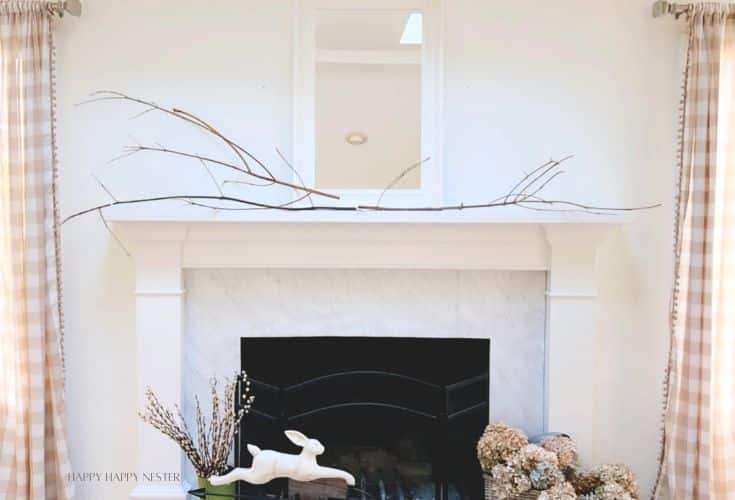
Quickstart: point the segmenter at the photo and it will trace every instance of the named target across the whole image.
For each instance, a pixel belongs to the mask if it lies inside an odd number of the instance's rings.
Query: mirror
[[[420,163],[422,156],[422,84],[423,16],[421,12],[406,10],[317,10],[315,22],[314,127],[314,180],[316,188],[341,190],[362,189],[421,189],[421,168],[414,168],[400,177],[409,168]]]

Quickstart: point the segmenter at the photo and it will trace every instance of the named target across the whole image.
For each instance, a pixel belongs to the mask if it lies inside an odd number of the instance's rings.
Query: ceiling
[[[316,42],[318,49],[335,50],[419,50],[419,46],[403,45],[399,43],[410,12],[406,11],[380,12],[363,12],[329,11],[319,13],[317,17]]]

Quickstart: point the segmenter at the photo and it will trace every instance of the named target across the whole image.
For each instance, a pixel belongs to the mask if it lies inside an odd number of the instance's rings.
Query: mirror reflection
[[[399,11],[379,12],[356,12],[322,11],[317,14],[316,35],[315,109],[316,187],[324,189],[384,189],[421,158],[422,15],[418,12]],[[421,187],[421,168],[414,168],[392,185],[391,189],[417,189]]]

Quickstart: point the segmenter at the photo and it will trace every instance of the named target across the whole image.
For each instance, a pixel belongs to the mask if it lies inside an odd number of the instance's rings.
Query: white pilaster
[[[598,457],[599,439],[597,432],[598,356],[600,347],[596,321],[597,311],[597,296],[595,274],[597,248],[609,226],[551,224],[544,227],[549,245],[549,274],[547,284],[547,409],[549,431],[568,433],[573,436],[586,462],[596,463]]]
[[[181,378],[183,318],[183,290],[180,241],[136,241],[133,248],[136,270],[136,329],[138,348],[138,379],[139,409],[145,408],[145,390],[149,385],[165,405],[181,404],[182,394]],[[138,484],[129,497],[136,499],[159,500],[182,500],[186,498],[185,488],[182,484],[181,453],[177,445],[147,424],[139,420],[137,437],[138,451]]]

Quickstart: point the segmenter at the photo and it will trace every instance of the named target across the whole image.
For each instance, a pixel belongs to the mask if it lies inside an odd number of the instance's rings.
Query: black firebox
[[[358,482],[346,498],[466,500],[483,498],[481,472],[476,458],[475,445],[488,419],[490,343],[483,339],[447,339],[366,337],[241,338],[241,366],[249,375],[256,400],[251,413],[244,418],[236,449],[236,466],[247,467],[252,461],[245,444],[252,443],[262,448],[298,453],[298,449],[285,438],[283,431],[295,429],[321,441],[327,452],[319,458],[319,464],[349,470]],[[252,493],[288,496],[288,481],[276,480]]]

